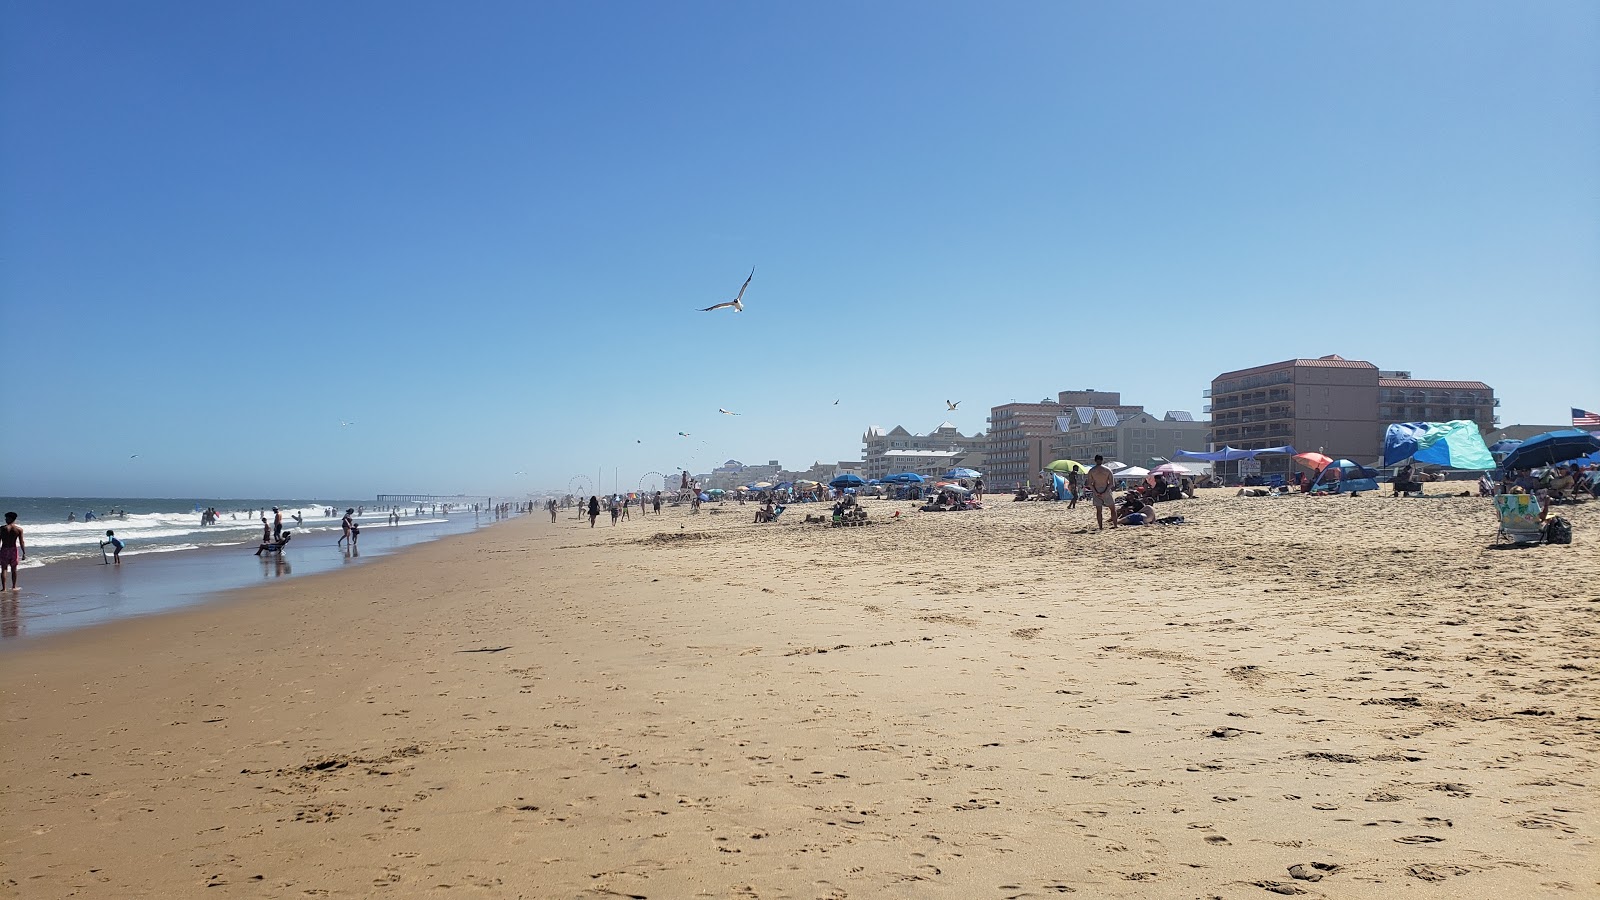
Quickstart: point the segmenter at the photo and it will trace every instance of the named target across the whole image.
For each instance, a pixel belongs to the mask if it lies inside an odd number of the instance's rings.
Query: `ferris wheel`
[[[638,489],[641,494],[665,490],[666,476],[659,472],[651,471],[642,476],[638,485]]]
[[[568,493],[576,499],[576,506],[579,510],[579,516],[581,519],[583,506],[587,497],[594,494],[593,480],[582,474],[573,477],[568,483]]]

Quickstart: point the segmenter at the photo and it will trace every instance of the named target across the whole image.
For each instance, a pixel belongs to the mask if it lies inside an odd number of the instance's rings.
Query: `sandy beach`
[[[252,588],[205,607],[52,636],[1,656],[0,895],[20,897],[1049,897],[1583,897],[1600,895],[1596,767],[1600,761],[1599,502],[1563,508],[1577,529],[1574,545],[1492,550],[1493,508],[1475,497],[1243,499],[1222,491],[1162,508],[1188,525],[1096,532],[1091,509],[993,499],[984,512],[920,515],[908,503],[870,502],[870,528],[809,527],[797,505],[780,525],[751,525],[752,505],[606,525],[533,515],[356,568]]]

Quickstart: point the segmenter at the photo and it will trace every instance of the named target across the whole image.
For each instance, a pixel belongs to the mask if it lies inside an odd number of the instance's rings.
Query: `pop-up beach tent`
[[[1384,466],[1392,466],[1408,458],[1419,462],[1466,470],[1492,470],[1496,464],[1475,423],[1466,419],[1441,423],[1416,422],[1391,424],[1387,429],[1384,444]]]
[[[1378,474],[1375,469],[1362,466],[1347,459],[1337,459],[1322,469],[1313,485],[1313,491],[1326,491],[1336,493],[1354,493],[1364,491],[1375,491],[1379,488],[1376,479]]]

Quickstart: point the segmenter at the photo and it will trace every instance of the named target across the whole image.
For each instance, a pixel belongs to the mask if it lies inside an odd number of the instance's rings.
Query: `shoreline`
[[[316,531],[291,541],[284,555],[253,556],[254,540],[233,544],[125,554],[121,565],[107,565],[97,561],[74,560],[23,568],[20,573],[27,582],[20,592],[0,596],[0,655],[54,633],[178,610],[214,602],[220,595],[281,578],[302,578],[349,565],[360,565],[455,535],[480,530],[509,520],[458,512],[455,516],[393,526],[370,523],[363,525],[361,544],[353,554],[337,547],[337,532]]]
[[[1488,550],[1494,514],[1485,501],[1212,497],[1174,504],[1191,525],[1096,532],[1091,509],[1000,501],[984,512],[885,516],[910,504],[870,504],[874,527],[752,526],[743,507],[693,518],[677,511],[612,528],[534,517],[424,545],[383,563],[238,591],[239,601],[56,635],[0,657],[0,689],[8,732],[0,878],[21,896],[367,896],[448,897],[473,886],[492,895],[971,897],[1074,892],[1090,896],[1262,896],[1279,887],[1352,898],[1581,894],[1597,889],[1595,782],[1600,750],[1593,723],[1600,645],[1590,629],[1599,564],[1588,546]],[[1600,532],[1600,505],[1568,507],[1581,543]]]

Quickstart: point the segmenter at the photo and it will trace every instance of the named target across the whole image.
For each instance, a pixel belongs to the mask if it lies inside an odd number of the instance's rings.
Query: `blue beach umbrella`
[[[1504,458],[1502,465],[1507,469],[1533,468],[1551,465],[1579,458],[1600,450],[1600,439],[1588,432],[1577,429],[1565,429],[1544,433],[1528,439]]]
[[[888,475],[882,480],[886,483],[905,484],[920,484],[926,480],[923,476],[913,473],[908,472]]]
[[[865,485],[867,482],[859,476],[847,473],[838,476],[828,483],[830,487],[839,488],[848,488]]]
[[[982,473],[969,468],[961,467],[950,469],[944,476],[945,478],[962,479],[980,478]]]

